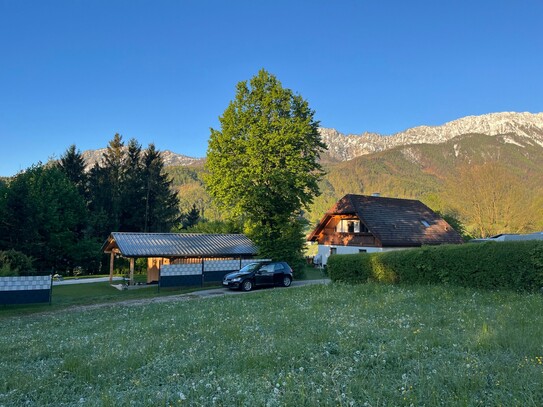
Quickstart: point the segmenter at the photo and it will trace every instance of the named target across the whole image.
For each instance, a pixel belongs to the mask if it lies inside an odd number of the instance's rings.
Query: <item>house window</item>
[[[339,222],[336,226],[336,232],[343,233],[360,233],[361,226],[361,222],[358,220],[347,220],[343,219],[339,221]]]
[[[359,253],[367,253],[367,250],[365,249],[359,249]]]
[[[330,250],[330,255],[337,254],[337,248],[335,247],[331,247]]]
[[[421,219],[420,221],[426,228],[430,227],[430,223],[426,220],[425,219]]]

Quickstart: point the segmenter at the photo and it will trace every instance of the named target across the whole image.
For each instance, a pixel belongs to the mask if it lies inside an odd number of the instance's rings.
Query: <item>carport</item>
[[[162,265],[169,264],[200,263],[207,259],[222,260],[251,259],[256,255],[257,249],[251,240],[242,234],[211,234],[181,233],[150,233],[112,232],[102,247],[102,251],[110,255],[109,279],[112,283],[115,257],[123,257],[130,260],[130,285],[134,284],[134,274],[135,258],[147,258],[147,282],[157,281],[159,270]]]

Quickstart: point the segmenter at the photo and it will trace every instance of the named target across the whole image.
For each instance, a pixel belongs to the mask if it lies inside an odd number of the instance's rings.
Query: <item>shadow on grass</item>
[[[158,285],[151,285],[133,290],[119,290],[109,284],[109,282],[102,282],[100,283],[53,286],[52,299],[51,304],[44,303],[40,304],[4,305],[0,305],[0,319],[5,318],[55,311],[72,307],[105,303],[114,303],[129,300],[145,299],[149,298],[176,295],[212,288],[219,288],[218,283],[213,285],[206,285],[203,287],[191,287],[161,288],[159,292]]]

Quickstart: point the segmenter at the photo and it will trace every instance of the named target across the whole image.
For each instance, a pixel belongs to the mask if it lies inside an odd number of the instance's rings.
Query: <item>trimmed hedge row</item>
[[[421,284],[446,284],[489,289],[508,289],[528,291],[535,291],[543,288],[543,241],[522,241],[518,242],[489,242],[481,244],[448,245],[444,246],[428,246],[420,248],[367,254],[333,255],[328,260],[328,272],[332,280],[350,283],[364,283],[370,281],[390,283]]]

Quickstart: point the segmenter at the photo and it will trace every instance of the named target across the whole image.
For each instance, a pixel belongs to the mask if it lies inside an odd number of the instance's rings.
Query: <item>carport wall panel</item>
[[[202,286],[202,265],[197,263],[198,264],[185,264],[163,265],[160,270],[159,287],[169,287],[192,286]]]
[[[238,271],[240,268],[240,260],[209,260],[204,262],[204,272],[221,271]]]
[[[49,302],[51,301],[52,283],[52,278],[50,274],[46,276],[24,276],[0,277],[0,304],[23,304]]]
[[[163,277],[175,276],[186,275],[202,275],[202,265],[199,263],[195,263],[193,264],[180,264],[166,265],[162,265],[160,269],[160,276]]]

